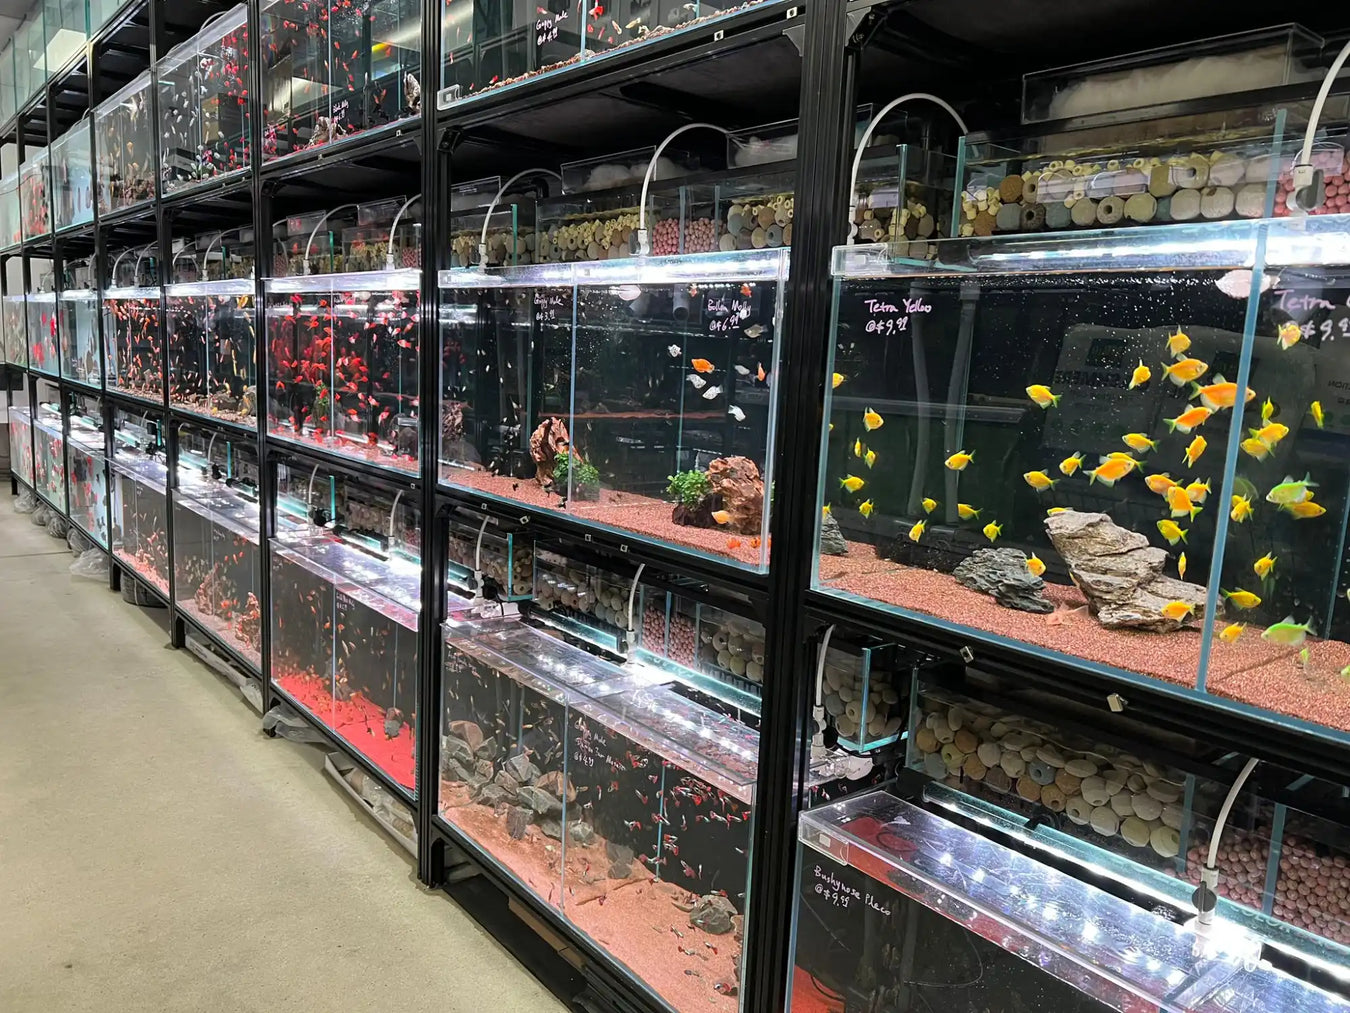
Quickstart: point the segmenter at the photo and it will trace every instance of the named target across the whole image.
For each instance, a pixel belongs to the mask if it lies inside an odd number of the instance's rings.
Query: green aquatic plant
[[[599,474],[596,468],[568,450],[556,452],[553,476],[553,488],[562,495],[567,496],[569,485],[569,476],[571,481],[571,492],[578,500],[598,500],[600,481]]]
[[[710,490],[711,484],[706,472],[695,470],[685,470],[668,477],[667,494],[673,497],[677,503],[689,509],[696,509]]]
[[[328,424],[331,405],[331,398],[326,384],[321,380],[316,383],[313,413],[316,424]]]

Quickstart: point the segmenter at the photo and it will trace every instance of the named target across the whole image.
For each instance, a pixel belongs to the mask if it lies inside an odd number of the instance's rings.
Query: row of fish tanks
[[[108,483],[101,400],[91,395],[58,389],[56,385],[40,381],[36,385],[35,411],[24,405],[12,404],[7,408],[11,470],[17,480],[35,492],[43,501],[66,517],[97,546],[108,549]]]

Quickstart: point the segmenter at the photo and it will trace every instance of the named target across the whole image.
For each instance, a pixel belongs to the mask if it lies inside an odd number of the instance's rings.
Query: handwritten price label
[[[829,870],[817,864],[813,871],[815,882],[812,889],[815,894],[839,908],[846,909],[856,905],[864,906],[885,916],[891,913],[890,903],[883,899],[879,899],[869,891],[864,891],[838,878]]]
[[[559,38],[561,22],[567,19],[569,11],[564,11],[558,14],[536,20],[536,44],[540,47]]]
[[[569,301],[565,295],[556,293],[537,293],[534,297],[534,310],[536,322],[541,323],[550,323],[558,321],[564,315],[570,316],[570,311],[566,310]]]

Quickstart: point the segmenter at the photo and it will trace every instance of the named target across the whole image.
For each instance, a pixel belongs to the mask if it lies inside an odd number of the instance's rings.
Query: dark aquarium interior
[[[115,558],[167,600],[170,593],[166,449],[164,445],[162,417],[116,409],[114,413],[112,475],[112,549]]]
[[[106,381],[108,387],[134,398],[159,405],[163,398],[163,342],[160,330],[160,295],[157,250],[152,246],[123,250],[110,257],[108,280],[103,293],[103,334],[107,354]]]
[[[103,216],[153,199],[155,195],[154,152],[156,137],[151,100],[153,83],[150,71],[145,71],[93,110],[95,166],[94,172],[99,213]]]

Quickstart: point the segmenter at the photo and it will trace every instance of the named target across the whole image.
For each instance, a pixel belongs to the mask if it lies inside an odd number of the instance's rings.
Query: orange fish
[[[731,537],[733,538],[728,538],[726,544],[728,549],[736,549],[740,547],[741,543],[739,538]]]
[[[751,548],[758,549],[761,545],[761,539],[758,537],[753,537],[750,542]]]
[[[693,369],[700,373],[710,373],[714,371],[715,367],[713,363],[706,359],[700,358],[694,358],[691,362]]]
[[[759,382],[764,382],[767,375],[761,363],[757,363],[757,368],[756,377]]]
[[[742,295],[748,298],[752,295],[752,289],[749,283],[743,283],[740,289]]]

